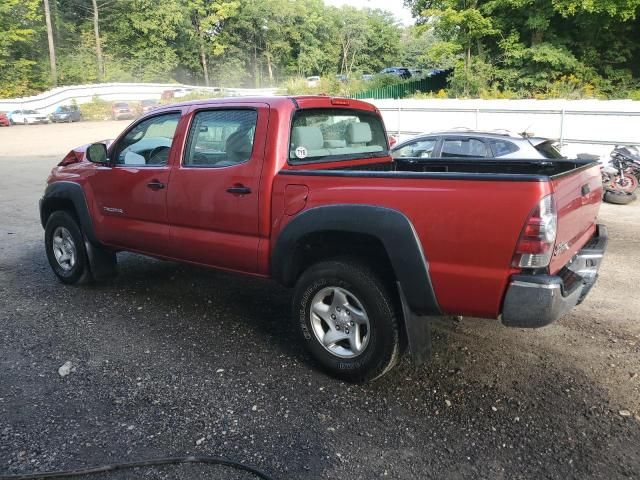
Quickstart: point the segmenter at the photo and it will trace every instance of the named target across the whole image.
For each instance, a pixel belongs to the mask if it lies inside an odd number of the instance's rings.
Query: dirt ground
[[[0,128],[0,455],[0,475],[177,454],[215,455],[238,459],[263,468],[278,479],[363,478],[640,478],[640,205],[640,201],[628,206],[602,205],[599,221],[609,227],[610,243],[598,282],[585,302],[555,324],[540,330],[507,329],[495,321],[466,318],[459,322],[444,319],[437,322],[432,363],[416,368],[407,360],[381,380],[365,386],[347,385],[318,373],[296,342],[289,320],[290,292],[271,284],[127,254],[119,255],[120,275],[113,281],[88,287],[66,287],[57,282],[46,263],[37,206],[48,171],[73,146],[116,136],[129,122],[123,121]],[[106,478],[235,478],[221,471],[189,467],[141,472],[139,477],[115,474]],[[63,379],[56,371],[68,359],[77,369]]]

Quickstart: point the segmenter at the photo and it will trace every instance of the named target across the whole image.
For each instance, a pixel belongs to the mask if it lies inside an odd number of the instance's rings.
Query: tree
[[[223,27],[224,21],[233,16],[237,13],[239,6],[239,1],[203,0],[187,0],[186,6],[188,14],[193,30],[193,36],[198,45],[200,60],[206,87],[210,85],[208,63],[208,57],[210,53],[214,55],[219,55],[223,53],[225,48],[224,44],[219,40],[220,34]]]
[[[57,85],[57,76],[56,55],[53,34],[52,26],[50,9],[48,0],[43,0],[44,4],[44,10],[47,30],[47,34],[49,53],[50,65],[52,82],[54,86]]]

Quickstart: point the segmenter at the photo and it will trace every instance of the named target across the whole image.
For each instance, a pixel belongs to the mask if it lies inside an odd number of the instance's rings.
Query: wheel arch
[[[41,223],[44,228],[50,215],[57,210],[64,210],[69,211],[74,214],[80,224],[83,232],[92,243],[98,244],[85,195],[82,186],[78,183],[67,181],[58,181],[48,185],[40,202],[40,217]]]
[[[360,257],[381,259],[379,263],[369,265],[384,273],[393,274],[393,281],[399,283],[411,311],[423,315],[441,315],[429,274],[429,267],[416,231],[409,219],[399,211],[379,206],[363,205],[343,205],[339,204],[312,208],[300,214],[288,223],[279,235],[271,255],[271,270],[273,278],[285,286],[293,286],[305,267],[319,259],[351,253]]]

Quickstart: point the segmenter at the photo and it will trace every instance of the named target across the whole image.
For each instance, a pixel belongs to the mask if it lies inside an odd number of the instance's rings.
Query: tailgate
[[[550,265],[550,273],[555,274],[570,261],[594,234],[596,227],[596,221],[602,196],[602,185],[599,164],[589,164],[563,174],[553,177],[551,181],[555,199],[558,217],[558,228],[555,249]]]

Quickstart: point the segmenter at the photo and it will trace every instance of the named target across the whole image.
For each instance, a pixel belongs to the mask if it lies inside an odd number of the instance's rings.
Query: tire
[[[605,193],[603,198],[605,202],[615,204],[621,205],[625,205],[635,201],[637,197],[635,193],[627,193],[621,192],[617,190],[608,189]]]
[[[74,217],[66,211],[56,211],[48,217],[45,229],[45,247],[48,260],[53,271],[60,281],[66,284],[81,284],[90,282],[92,279],[84,242],[84,237],[78,224]]]
[[[397,362],[400,356],[400,334],[394,299],[391,292],[379,276],[361,262],[351,258],[338,258],[317,263],[308,268],[298,279],[294,292],[293,314],[299,334],[308,351],[323,369],[333,376],[349,382],[366,382],[380,377],[389,371]],[[335,343],[330,341],[338,338]]]

